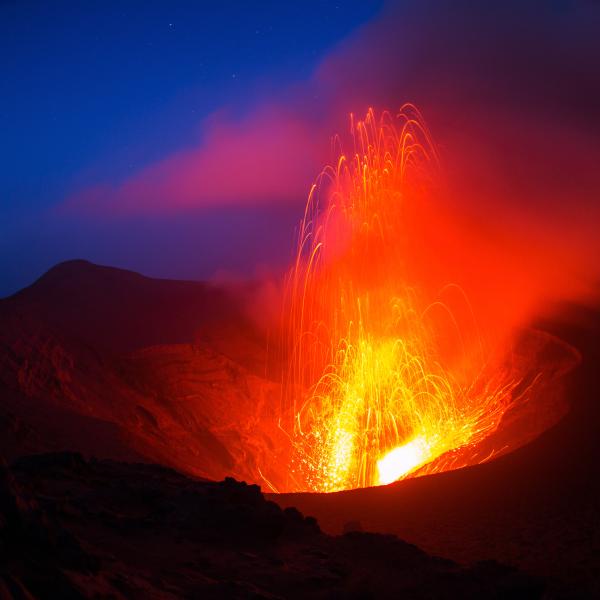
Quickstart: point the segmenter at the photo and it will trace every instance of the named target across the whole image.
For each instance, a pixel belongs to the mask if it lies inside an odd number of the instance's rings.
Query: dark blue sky
[[[597,242],[600,114],[599,45],[600,5],[592,0],[509,0],[475,3],[470,0],[358,0],[311,2],[22,2],[0,2],[0,298],[26,285],[59,261],[76,258],[135,270],[151,276],[199,279],[221,274],[246,278],[286,268],[293,250],[294,234],[309,187],[331,154],[331,134],[348,135],[348,112],[361,116],[369,106],[394,110],[409,100],[422,110],[443,160],[444,171],[458,189],[451,209],[460,218],[474,215],[502,228],[512,210],[521,229],[542,229],[560,254],[596,255],[588,249]]]
[[[0,297],[26,285],[57,261],[78,257],[137,269],[153,275],[181,277],[207,277],[220,268],[240,272],[249,267],[245,258],[253,248],[253,260],[259,263],[272,248],[256,248],[257,242],[278,223],[273,243],[282,246],[296,217],[290,208],[268,213],[264,209],[212,209],[190,217],[82,220],[72,216],[58,216],[52,212],[73,191],[96,182],[121,180],[165,156],[195,143],[201,121],[222,106],[242,115],[257,99],[308,78],[326,54],[354,30],[374,16],[381,7],[382,1],[260,2],[144,2],[3,2],[0,7],[0,54],[3,58],[0,97],[1,164],[0,193]],[[228,236],[236,240],[236,247],[227,244]]]

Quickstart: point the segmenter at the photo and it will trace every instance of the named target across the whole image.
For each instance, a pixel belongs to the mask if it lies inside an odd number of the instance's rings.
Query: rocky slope
[[[251,481],[265,481],[282,477],[278,449],[283,447],[273,411],[278,401],[277,384],[265,377],[265,342],[245,312],[245,296],[253,291],[239,286],[234,292],[201,283],[153,280],[132,273],[75,260],[55,267],[33,285],[0,304],[0,451],[8,459],[36,450],[68,449],[102,457],[159,462],[205,478],[221,479],[228,475]]]
[[[336,538],[321,533],[316,521],[291,508],[284,510],[264,499],[258,487],[227,479],[220,483],[193,481],[163,467],[107,461],[86,461],[79,454],[60,453],[21,458],[10,468],[0,467],[0,597],[5,598],[216,598],[499,598],[541,598],[544,590],[543,582],[492,561],[464,568],[451,561],[431,557],[417,548],[392,536],[352,532]]]

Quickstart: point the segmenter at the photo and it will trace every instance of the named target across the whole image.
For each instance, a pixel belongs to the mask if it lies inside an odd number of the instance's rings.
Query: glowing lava
[[[392,483],[424,463],[429,461],[431,456],[430,451],[430,446],[425,439],[418,437],[392,450],[377,462],[377,466],[379,475],[379,484],[385,484]]]
[[[517,382],[500,369],[488,369],[491,359],[479,341],[469,345],[447,306],[436,312],[441,303],[425,302],[414,281],[409,281],[411,223],[407,217],[411,204],[424,197],[430,174],[436,170],[436,158],[429,136],[416,109],[407,104],[395,118],[386,113],[378,120],[371,110],[364,121],[351,124],[355,151],[348,157],[342,151],[335,167],[327,167],[310,193],[300,230],[296,261],[289,277],[285,310],[287,341],[291,353],[284,388],[284,425],[294,445],[290,488],[300,490],[331,491],[389,483],[423,469],[437,470],[436,459],[447,456],[439,470],[460,466],[460,448],[472,447],[496,429],[511,400]]]

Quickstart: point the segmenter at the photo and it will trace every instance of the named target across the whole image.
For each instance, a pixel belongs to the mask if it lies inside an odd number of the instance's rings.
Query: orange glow
[[[378,482],[383,485],[394,482],[403,476],[409,473],[419,466],[431,459],[431,453],[430,446],[424,438],[419,437],[393,449],[377,462],[378,474]]]
[[[352,122],[353,154],[340,153],[336,166],[325,169],[310,193],[300,230],[296,259],[288,280],[285,310],[287,341],[291,354],[284,384],[283,428],[289,433],[293,447],[290,488],[298,490],[333,491],[390,483],[406,476],[464,466],[468,461],[460,456],[468,448],[472,457],[477,444],[494,432],[512,401],[516,386],[523,382],[487,347],[459,287],[450,286],[462,300],[455,306],[436,298],[427,299],[414,277],[411,237],[418,236],[411,219],[416,205],[427,202],[436,177],[437,159],[431,139],[416,108],[406,104],[395,117],[385,112],[379,120],[371,109],[364,121]]]

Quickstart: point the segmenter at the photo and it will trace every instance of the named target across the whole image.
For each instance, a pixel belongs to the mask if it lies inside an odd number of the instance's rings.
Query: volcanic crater
[[[56,266],[26,290],[0,302],[2,417],[1,453],[14,466],[6,476],[38,489],[37,477],[51,478],[47,485],[61,488],[65,470],[54,481],[54,459],[24,459],[27,455],[67,451],[114,462],[88,465],[83,458],[68,459],[68,465],[110,479],[111,469],[119,471],[116,481],[141,480],[155,468],[140,463],[162,464],[199,481],[219,481],[229,477],[260,485],[271,501],[316,516],[321,529],[333,535],[356,529],[397,535],[431,553],[472,565],[483,560],[498,560],[531,573],[526,590],[563,590],[572,585],[581,590],[596,590],[594,545],[598,539],[598,503],[600,494],[593,471],[598,449],[593,390],[599,390],[593,363],[595,341],[600,319],[595,311],[562,307],[562,317],[523,334],[520,347],[527,353],[544,352],[545,363],[556,365],[530,400],[507,415],[491,444],[511,445],[510,452],[488,462],[463,469],[407,479],[388,486],[328,494],[284,493],[290,442],[278,424],[280,388],[274,365],[266,372],[265,336],[246,310],[248,296],[257,292],[252,286],[222,287],[200,283],[150,279],[131,272],[73,260]],[[357,557],[371,545],[397,543],[365,537],[326,544],[351,544]],[[575,369],[581,358],[567,342],[585,350],[585,360]],[[89,485],[92,498],[101,493],[96,482]],[[183,488],[194,484],[177,474]],[[580,552],[570,551],[576,538]],[[255,537],[243,524],[244,536]]]

